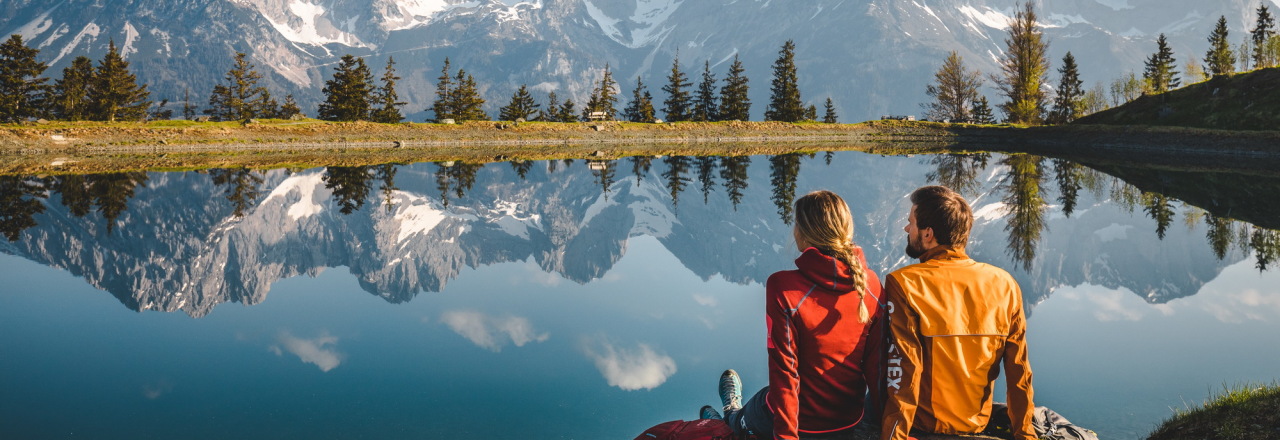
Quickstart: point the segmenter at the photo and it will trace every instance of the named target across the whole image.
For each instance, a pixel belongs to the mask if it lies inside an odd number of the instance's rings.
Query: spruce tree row
[[[139,85],[134,74],[129,71],[129,63],[122,58],[113,41],[109,43],[108,51],[95,67],[91,59],[81,56],[73,60],[71,65],[63,70],[62,78],[48,86],[48,79],[41,76],[49,65],[36,60],[39,50],[27,46],[20,35],[14,34],[0,46],[0,122],[14,123],[34,118],[53,118],[67,120],[88,120],[114,122],[118,120],[140,120],[147,117],[147,110],[151,105],[146,85]]]

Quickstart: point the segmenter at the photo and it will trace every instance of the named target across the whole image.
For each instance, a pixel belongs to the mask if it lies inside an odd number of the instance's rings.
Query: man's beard
[[[908,234],[908,241],[905,252],[909,258],[917,259],[923,255],[926,251],[923,247],[922,240],[918,231],[915,235]]]

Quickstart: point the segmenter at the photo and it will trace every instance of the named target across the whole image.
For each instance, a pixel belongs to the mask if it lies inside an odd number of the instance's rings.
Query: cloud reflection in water
[[[442,314],[440,320],[456,333],[482,348],[498,353],[509,342],[517,347],[521,347],[532,342],[543,342],[549,339],[549,333],[538,333],[527,318],[514,316],[493,317],[474,311],[450,311]]]
[[[287,331],[283,331],[276,337],[280,345],[272,345],[269,349],[278,356],[282,356],[284,350],[297,356],[304,362],[316,365],[323,372],[327,372],[339,366],[345,357],[342,353],[337,352],[333,347],[337,342],[339,338],[323,333],[316,338],[308,339],[297,338]]]
[[[608,384],[628,391],[657,388],[677,371],[676,363],[671,357],[657,352],[648,345],[642,343],[631,349],[615,346],[607,340],[601,338],[596,340],[586,340],[583,345],[583,349],[588,358],[592,359]]]

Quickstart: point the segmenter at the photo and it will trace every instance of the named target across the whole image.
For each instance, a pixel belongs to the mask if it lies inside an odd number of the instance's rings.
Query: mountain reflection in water
[[[131,309],[178,310],[200,317],[221,301],[260,303],[275,280],[334,266],[348,266],[367,290],[392,302],[405,302],[421,291],[439,291],[465,267],[532,258],[545,270],[581,283],[603,276],[625,251],[627,238],[639,235],[657,236],[688,268],[703,277],[719,274],[734,282],[760,282],[775,269],[788,266],[791,207],[798,190],[831,189],[848,197],[858,218],[858,240],[882,269],[902,265],[901,198],[919,184],[938,183],[957,189],[972,201],[979,218],[971,251],[987,261],[1013,263],[1031,308],[1058,286],[1098,280],[1086,272],[1149,261],[1170,279],[1143,282],[1117,273],[1103,285],[1125,285],[1154,303],[1188,295],[1213,276],[1201,255],[1134,254],[1093,268],[1090,261],[1111,255],[1080,247],[1083,237],[1056,233],[1051,222],[1071,229],[1080,213],[1103,205],[1127,213],[1141,212],[1156,223],[1143,243],[1165,240],[1179,214],[1188,230],[1201,229],[1214,259],[1225,263],[1232,255],[1253,253],[1257,270],[1269,270],[1280,254],[1280,225],[1249,223],[1275,219],[1263,203],[1248,203],[1232,193],[1262,194],[1280,189],[1277,177],[1246,176],[1233,181],[1217,175],[1108,168],[1109,173],[1134,180],[1148,190],[1074,162],[1031,155],[945,154],[910,158],[827,152],[823,155],[792,153],[759,158],[744,157],[635,156],[616,160],[557,160],[480,164],[453,162],[327,168],[303,171],[222,169],[182,173],[123,173],[37,177],[0,177],[1,228],[10,242],[2,250],[68,270],[111,292]],[[1097,228],[1099,246],[1137,226],[1131,217]],[[1004,243],[1004,258],[992,258],[995,237]],[[691,188],[701,193],[701,204],[680,197]],[[1198,205],[1181,201],[1180,190],[1190,198],[1211,201]],[[1223,187],[1207,188],[1205,182],[1227,182]],[[1043,246],[1056,247],[1052,255],[1041,255]],[[628,177],[618,178],[619,168],[630,168]],[[752,166],[766,163],[767,175]]]

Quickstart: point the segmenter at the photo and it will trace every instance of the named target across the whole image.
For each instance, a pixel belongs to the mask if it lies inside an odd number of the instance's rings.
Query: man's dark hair
[[[918,229],[932,228],[934,237],[939,244],[962,247],[966,245],[973,222],[972,210],[966,200],[958,193],[944,186],[926,186],[915,190],[909,198],[915,207],[916,223]]]

